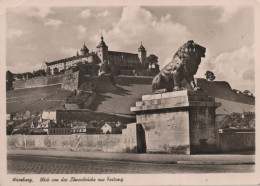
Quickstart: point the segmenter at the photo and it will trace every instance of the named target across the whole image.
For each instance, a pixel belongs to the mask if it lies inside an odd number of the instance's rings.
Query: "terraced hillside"
[[[71,94],[71,91],[61,89],[61,85],[55,85],[51,86],[41,87],[35,88],[21,89],[8,91],[6,100],[7,106],[7,113],[17,113],[15,112],[23,113],[28,110],[29,111],[33,113],[34,112],[42,112],[43,110],[60,108],[59,107],[64,104],[63,103],[66,97],[70,94]]]
[[[152,94],[152,90],[151,83],[153,78],[149,77],[118,76],[117,76],[113,78],[117,86],[112,89],[104,88],[112,85],[107,82],[102,82],[103,89],[98,90],[96,97],[88,109],[95,111],[106,113],[112,113],[126,115],[133,115],[134,113],[130,111],[130,107],[135,106],[136,101],[141,100],[142,95]],[[50,86],[7,91],[7,113],[24,112],[27,110],[32,111],[41,111],[49,109],[55,109],[60,108],[66,97],[72,92],[67,90],[61,89],[61,85],[54,85]],[[236,111],[238,112],[247,111],[254,112],[254,106],[255,98],[243,95],[238,95],[233,92],[230,86],[227,82],[209,82],[203,79],[196,79],[197,83],[203,90],[208,92],[210,96],[217,98],[216,101],[222,103],[222,107],[217,109],[217,114],[223,114]],[[191,87],[186,85],[188,89]]]
[[[135,114],[130,111],[130,107],[135,105],[136,101],[141,100],[142,95],[148,94],[152,94],[152,89],[151,85],[152,79],[151,77],[137,77],[129,76],[131,77],[123,76],[114,77],[117,86],[117,90],[109,92],[99,93],[97,95],[95,100],[90,107],[91,110],[96,111],[108,113],[125,114]]]
[[[95,111],[110,113],[125,114],[135,114],[130,111],[130,107],[135,106],[135,102],[141,99],[142,95],[152,94],[152,89],[151,84],[153,78],[149,77],[118,76],[114,78],[117,85],[117,90],[109,92],[102,93],[98,93],[96,98],[90,108]],[[200,79],[196,79],[197,84],[205,91],[209,93],[209,96],[215,97],[217,102],[219,102],[223,105],[217,109],[217,114],[225,114],[235,112],[244,112],[242,111],[254,112],[255,108],[255,99],[256,98],[244,95],[239,95],[235,93],[227,82],[223,82],[217,81],[210,82],[204,79],[198,78]],[[191,88],[184,80],[183,86],[189,89]]]

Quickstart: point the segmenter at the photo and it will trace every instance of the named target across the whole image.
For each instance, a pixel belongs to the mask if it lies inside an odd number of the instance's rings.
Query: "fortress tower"
[[[102,62],[104,62],[106,60],[107,62],[108,58],[108,47],[104,41],[103,40],[103,36],[101,36],[101,40],[98,46],[97,47],[97,54],[99,58],[101,61]]]
[[[138,49],[138,56],[140,60],[141,63],[143,64],[145,61],[145,59],[147,56],[146,50],[142,44],[142,41],[141,44],[139,48]]]
[[[84,44],[82,48],[80,50],[80,55],[85,55],[89,53],[89,50],[86,46],[84,41]]]

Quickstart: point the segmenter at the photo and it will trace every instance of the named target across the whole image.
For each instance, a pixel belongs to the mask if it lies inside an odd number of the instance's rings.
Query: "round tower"
[[[101,36],[101,40],[98,46],[97,47],[97,54],[99,58],[101,61],[101,62],[108,61],[108,47],[104,41],[103,38],[102,34]]]
[[[89,52],[89,50],[86,46],[84,41],[84,44],[82,48],[80,50],[80,54],[83,55],[87,55]]]
[[[138,49],[138,55],[141,63],[143,64],[144,63],[147,56],[146,50],[144,46],[142,45],[142,41],[141,44],[139,48]]]

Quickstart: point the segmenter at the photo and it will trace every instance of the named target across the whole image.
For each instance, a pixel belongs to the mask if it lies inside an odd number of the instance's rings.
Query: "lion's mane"
[[[173,57],[170,63],[169,63],[160,71],[158,75],[154,77],[152,85],[153,89],[153,93],[159,89],[165,89],[168,91],[172,91],[174,87],[175,86],[180,84],[183,79],[188,79],[192,78],[193,80],[193,75],[195,75],[197,71],[201,61],[201,57],[205,57],[206,48],[203,47],[195,43],[191,40],[186,43],[179,48]]]

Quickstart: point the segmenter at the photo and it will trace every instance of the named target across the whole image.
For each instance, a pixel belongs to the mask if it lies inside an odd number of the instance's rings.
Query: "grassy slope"
[[[40,112],[44,110],[57,108],[65,99],[67,95],[68,95],[72,92],[71,91],[60,89],[61,85],[53,85],[55,86],[50,86],[34,88],[22,89],[16,90],[12,90],[7,92],[7,100],[6,98],[7,106],[7,113],[14,113],[16,112],[23,113],[28,110],[32,112],[36,112],[36,111]]]

